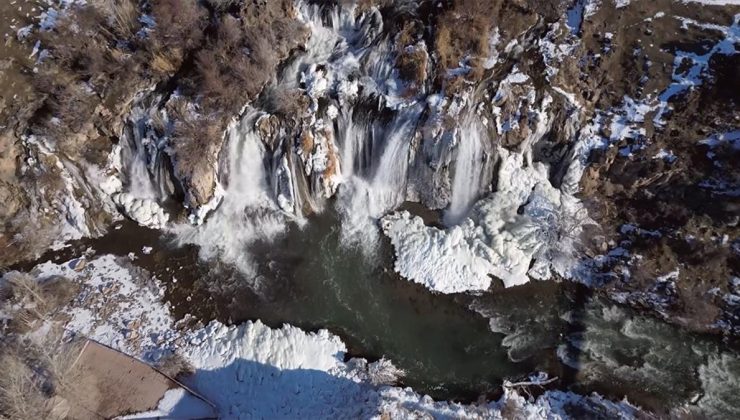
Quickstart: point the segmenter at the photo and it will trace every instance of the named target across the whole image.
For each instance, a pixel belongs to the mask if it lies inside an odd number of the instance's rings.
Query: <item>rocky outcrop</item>
[[[494,284],[518,285],[530,278],[564,277],[588,283],[621,302],[644,309],[694,329],[733,332],[737,324],[738,233],[737,108],[738,6],[700,6],[669,0],[646,2],[580,0],[573,2],[499,1],[326,3],[306,2],[237,2],[226,8],[191,6],[171,20],[158,8],[136,10],[152,16],[139,22],[135,35],[114,27],[111,33],[129,43],[116,44],[111,55],[134,71],[129,78],[105,65],[86,67],[97,79],[70,72],[70,58],[81,58],[79,49],[57,43],[58,73],[74,76],[68,86],[55,82],[3,139],[0,196],[11,197],[2,212],[8,227],[5,243],[34,243],[20,227],[34,216],[48,233],[52,221],[66,220],[84,236],[104,228],[107,211],[80,216],[80,211],[116,192],[121,210],[143,209],[152,214],[129,217],[159,226],[166,223],[161,201],[174,198],[190,210],[192,222],[202,223],[224,196],[245,185],[230,177],[242,172],[265,178],[248,184],[265,190],[251,197],[241,190],[234,193],[259,203],[259,212],[235,201],[228,213],[242,222],[245,214],[281,214],[268,220],[301,219],[335,199],[344,220],[342,228],[358,237],[377,231],[377,222],[408,199],[445,213],[444,226],[422,226],[410,215],[390,215],[385,226],[396,243],[447,244],[437,263],[466,247],[465,255],[483,255],[475,290]],[[109,160],[135,93],[155,84],[154,92],[136,98],[146,113],[127,122],[148,131],[128,146],[146,152],[116,166]],[[153,197],[134,193],[131,162],[140,161],[145,179],[168,184]],[[104,178],[117,170],[121,185],[102,195],[89,185],[95,177]],[[408,261],[418,261],[415,250],[399,249],[400,269],[411,277]],[[100,13],[75,9],[83,24]],[[86,111],[74,118],[60,111],[64,105]],[[238,161],[258,165],[254,171],[234,171]],[[393,227],[403,223],[414,228],[416,237]],[[256,157],[226,156],[245,150],[260,154]],[[104,42],[89,42],[96,52]],[[186,40],[173,47],[176,35]]]

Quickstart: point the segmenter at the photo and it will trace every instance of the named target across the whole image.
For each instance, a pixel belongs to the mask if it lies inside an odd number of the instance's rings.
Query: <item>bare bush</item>
[[[10,337],[0,344],[0,363],[3,367],[3,373],[0,377],[0,413],[4,418],[21,420],[50,418],[61,393],[73,389],[77,381],[73,365],[81,350],[81,342],[61,343],[55,334],[50,339],[40,345],[27,340],[22,342]]]
[[[169,353],[160,359],[157,364],[156,367],[159,371],[168,376],[176,379],[193,374],[195,369],[190,362],[178,353]]]
[[[213,38],[196,55],[196,72],[193,84],[195,93],[202,95],[202,103],[206,108],[232,114],[240,109],[250,99],[256,97],[271,78],[280,60],[284,59],[292,48],[300,43],[306,35],[305,29],[301,23],[291,17],[292,3],[281,0],[264,4],[252,4],[241,8],[239,19],[229,14],[221,16]]]
[[[152,40],[155,44],[155,50],[160,51],[164,49],[176,47],[186,51],[199,45],[203,37],[203,33],[208,23],[208,14],[205,8],[201,7],[196,0],[159,0],[152,3],[152,15],[156,23],[152,36]]]
[[[190,161],[193,166],[201,163],[208,157],[212,156],[215,152],[223,135],[219,124],[216,119],[207,117],[198,117],[194,119],[181,120],[176,123],[174,132],[172,138],[171,146],[174,150],[177,157],[179,169],[189,172],[194,172],[187,168],[191,166]]]
[[[48,78],[39,78],[36,89],[47,93],[47,98],[32,119],[31,124],[31,131],[37,135],[61,140],[75,133],[79,133],[89,121],[99,100],[86,85],[68,79],[64,77],[59,77],[55,80]],[[51,80],[48,85],[42,86],[43,80]]]
[[[46,319],[68,302],[79,292],[79,285],[63,277],[57,276],[40,281],[25,273],[15,272],[10,272],[3,277],[0,286],[0,303],[4,311],[12,316],[11,325],[15,330],[24,331],[31,329],[36,325],[38,321]]]
[[[299,120],[307,111],[310,104],[310,99],[303,90],[297,89],[278,89],[270,92],[268,107],[271,113],[287,117],[292,117]]]
[[[42,41],[51,51],[54,65],[69,72],[69,74],[80,80],[94,81],[104,75],[109,75],[114,73],[118,70],[115,62],[109,60],[108,47],[111,40],[111,32],[105,30],[107,26],[107,19],[98,8],[88,6],[75,8],[74,12],[61,16],[52,32],[42,33]],[[58,77],[63,75],[57,72]]]

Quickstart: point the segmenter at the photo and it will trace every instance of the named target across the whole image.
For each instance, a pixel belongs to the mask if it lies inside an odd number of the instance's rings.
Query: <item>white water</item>
[[[411,140],[421,113],[421,106],[415,106],[399,111],[391,123],[386,126],[376,122],[372,130],[371,138],[365,137],[363,144],[375,143],[381,149],[379,153],[370,156],[370,162],[377,162],[367,172],[373,175],[351,175],[340,190],[337,206],[342,218],[342,240],[347,245],[360,245],[367,251],[371,251],[375,248],[379,232],[377,220],[385,214],[402,204],[406,197],[406,184],[408,175],[409,155]],[[356,143],[356,138],[345,143],[352,148]]]
[[[162,139],[158,138],[150,126],[150,117],[145,109],[140,107],[135,107],[132,111],[127,129],[125,129],[121,138],[121,153],[122,161],[127,163],[124,173],[124,191],[138,199],[159,202],[167,198],[172,193],[172,187],[167,182],[166,172],[160,157],[160,143]],[[155,109],[150,112],[160,112]]]
[[[228,132],[228,158],[223,202],[202,226],[179,225],[176,229],[180,243],[193,243],[201,246],[201,257],[218,258],[237,265],[243,272],[253,272],[247,248],[257,240],[268,240],[285,231],[289,220],[302,221],[304,210],[321,211],[324,205],[327,181],[321,171],[326,167],[327,148],[337,147],[341,168],[337,172],[345,185],[339,195],[338,205],[347,222],[347,238],[370,231],[377,236],[376,218],[403,201],[410,139],[421,109],[406,110],[388,126],[375,122],[370,118],[356,118],[354,109],[358,82],[369,92],[382,92],[373,81],[387,77],[391,67],[388,52],[368,54],[371,49],[366,46],[383,28],[378,14],[368,14],[355,20],[353,9],[334,9],[323,18],[318,7],[299,3],[300,16],[312,31],[305,53],[291,61],[279,76],[276,90],[304,89],[312,103],[301,122],[301,129],[321,136],[327,142],[308,156],[298,155],[299,146],[289,128],[272,152],[267,152],[254,126],[259,110],[250,110]],[[339,111],[335,121],[319,110],[319,100],[330,101]]]
[[[466,119],[456,134],[456,140],[458,149],[452,188],[452,195],[449,208],[445,214],[445,224],[450,225],[457,224],[465,218],[481,193],[483,176],[487,169],[484,159],[484,141],[488,141],[484,128],[479,119],[472,116]]]
[[[338,116],[330,126],[340,158],[342,178],[338,193],[337,208],[342,217],[342,238],[346,244],[360,244],[374,246],[379,233],[376,219],[404,202],[409,159],[409,146],[422,111],[422,107],[414,101],[406,101],[396,96],[402,86],[394,76],[394,58],[390,40],[378,38],[383,30],[382,18],[376,10],[355,18],[355,8],[333,8],[323,19],[319,7],[301,4],[299,8],[302,17],[311,29],[312,35],[307,46],[307,52],[289,65],[281,77],[281,86],[296,88],[294,81],[301,79],[306,83],[306,91],[316,105],[319,99],[329,100],[338,110]],[[389,121],[379,121],[379,115],[386,106],[394,109]],[[362,90],[361,95],[366,104],[377,103],[377,109],[367,105],[357,108],[359,86]],[[318,114],[311,119],[319,123],[327,117]],[[318,68],[325,69],[322,75],[313,72]],[[321,197],[313,197],[317,201],[322,201]]]
[[[240,122],[229,128],[227,141],[228,147],[228,178],[222,203],[206,222],[200,226],[180,225],[175,228],[180,243],[192,243],[200,246],[201,257],[208,259],[217,257],[236,266],[246,273],[252,273],[253,269],[247,247],[257,240],[274,238],[286,230],[286,215],[278,208],[271,190],[268,173],[265,164],[265,150],[254,129],[254,122],[258,113],[249,110]]]

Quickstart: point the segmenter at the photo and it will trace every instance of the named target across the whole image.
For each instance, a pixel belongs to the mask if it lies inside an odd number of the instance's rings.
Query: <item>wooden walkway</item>
[[[68,408],[65,419],[110,419],[127,414],[140,413],[154,410],[167,391],[182,388],[193,397],[203,402],[206,412],[211,412],[210,416],[182,417],[177,418],[187,419],[218,418],[214,405],[195,392],[149,365],[114,349],[87,339],[72,367],[72,377],[75,382],[62,397],[66,400]]]

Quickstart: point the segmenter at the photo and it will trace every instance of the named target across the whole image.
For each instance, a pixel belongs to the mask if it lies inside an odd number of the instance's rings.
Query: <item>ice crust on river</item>
[[[565,407],[574,405],[589,412],[596,409],[615,418],[635,418],[638,409],[625,402],[614,403],[595,395],[587,397],[567,392],[548,391],[536,399],[524,397],[513,388],[506,388],[504,396],[499,401],[475,405],[435,401],[412,390],[383,384],[394,381],[400,372],[386,359],[372,363],[356,358],[345,361],[347,349],[341,339],[326,330],[307,332],[287,324],[280,328],[271,328],[258,321],[229,326],[213,321],[204,327],[186,328],[174,321],[167,304],[162,303],[163,286],[142,270],[132,267],[126,259],[108,255],[90,259],[77,259],[59,264],[48,262],[38,265],[32,273],[40,280],[59,274],[81,284],[80,294],[64,309],[72,318],[64,327],[71,333],[79,333],[150,363],[171,352],[177,352],[193,365],[195,373],[185,379],[185,383],[213,402],[223,419],[254,418],[381,418],[408,419],[430,416],[435,418],[490,419],[508,418],[512,413],[532,419],[557,419],[569,417]],[[166,418],[182,412],[190,403],[183,393],[168,393],[153,413]]]

